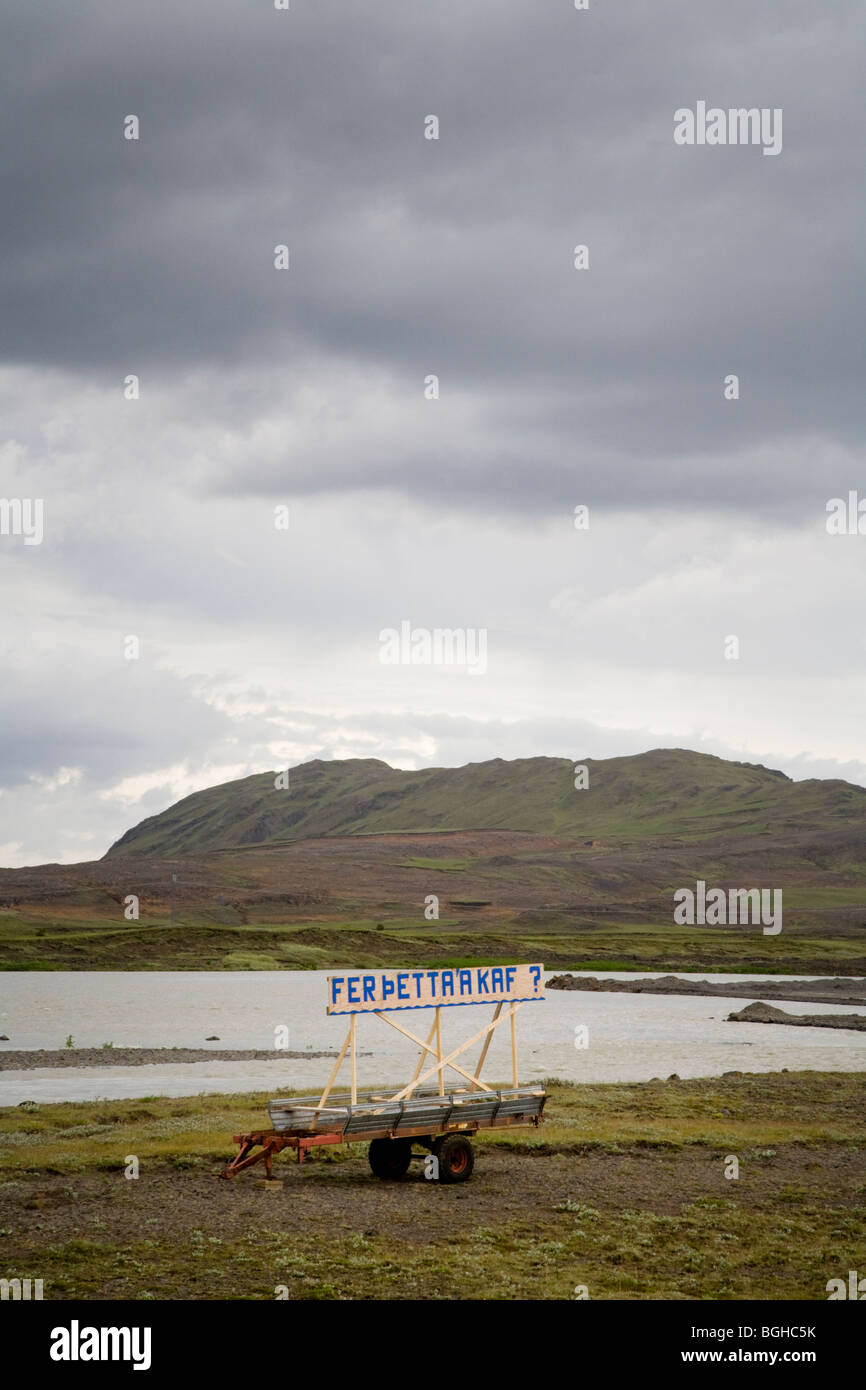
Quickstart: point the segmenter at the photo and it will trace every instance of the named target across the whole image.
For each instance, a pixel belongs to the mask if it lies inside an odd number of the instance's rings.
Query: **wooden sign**
[[[328,994],[327,1015],[352,1014],[490,1003],[494,1004],[531,1002],[544,999],[543,966],[538,964],[445,969],[392,971],[373,973],[355,972],[327,977]]]

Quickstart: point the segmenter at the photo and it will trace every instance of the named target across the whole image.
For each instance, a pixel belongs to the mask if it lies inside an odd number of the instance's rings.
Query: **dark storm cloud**
[[[827,453],[853,446],[862,433],[862,345],[855,300],[861,257],[858,58],[865,30],[856,4],[729,3],[724,10],[678,3],[599,5],[579,14],[567,3],[304,3],[278,13],[266,4],[113,2],[17,10],[5,18],[2,148],[6,214],[2,229],[3,354],[7,361],[68,367],[108,385],[137,370],[150,388],[198,369],[210,371],[211,401],[197,396],[189,411],[221,412],[221,373],[234,371],[234,425],[242,431],[284,397],[291,411],[293,379],[317,371],[335,414],[346,408],[340,373],[385,378],[395,399],[420,400],[424,375],[440,374],[443,399],[417,412],[386,448],[370,448],[359,429],[354,458],[329,440],[329,423],[284,456],[211,472],[203,486],[266,493],[287,473],[300,492],[357,484],[549,510],[572,498],[576,473],[596,499],[631,504],[723,503],[752,509],[818,506],[841,486]],[[784,108],[784,151],[773,159],[752,148],[684,149],[673,145],[673,110],[696,102]],[[476,411],[470,439],[448,413],[457,394]],[[271,268],[275,243],[290,244],[293,268],[284,276]],[[722,377],[740,374],[741,401],[722,401]],[[574,243],[590,245],[590,271],[572,269]],[[142,121],[139,143],[120,138],[126,113]],[[441,140],[423,140],[423,118],[439,115]],[[754,466],[758,449],[775,449],[777,460]],[[805,438],[814,442],[808,455],[784,452]]]

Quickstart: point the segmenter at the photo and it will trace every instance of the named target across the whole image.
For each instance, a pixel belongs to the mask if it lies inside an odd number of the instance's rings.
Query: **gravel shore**
[[[795,1015],[761,1002],[757,1002],[747,1006],[738,1012],[733,1012],[728,1015],[728,1021],[785,1024],[800,1027],[818,1027],[866,1031],[866,1014],[853,1014]]]
[[[685,980],[675,976],[649,976],[630,980],[560,975],[547,981],[546,989],[662,994],[774,1000],[866,1006],[866,980],[860,978],[836,977],[808,980],[800,980],[783,977],[773,980],[722,982],[703,980]]]
[[[316,1059],[337,1057],[337,1051],[227,1050],[184,1048],[79,1048],[48,1050],[0,1050],[0,1070],[28,1070],[40,1068],[112,1066],[130,1066],[172,1063],[196,1063],[204,1061],[283,1061],[287,1059]]]

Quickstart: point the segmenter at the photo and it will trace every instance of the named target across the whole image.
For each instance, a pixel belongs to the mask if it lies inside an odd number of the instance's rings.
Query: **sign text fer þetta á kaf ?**
[[[544,999],[543,965],[519,965],[446,969],[348,973],[328,977],[328,1000],[327,1011],[329,1015],[437,1007],[458,1006],[462,1004],[531,1002]]]

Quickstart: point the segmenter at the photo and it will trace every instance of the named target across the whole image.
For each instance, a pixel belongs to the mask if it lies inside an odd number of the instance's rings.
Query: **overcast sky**
[[[562,0],[293,0],[287,12],[264,0],[87,0],[66,7],[0,0],[0,342],[0,499],[44,499],[44,539],[0,534],[0,864],[97,858],[130,825],[202,786],[315,757],[376,756],[403,768],[540,754],[598,758],[672,744],[773,765],[796,777],[840,776],[866,785],[866,537],[827,534],[827,500],[865,491],[863,329],[863,74],[866,20],[859,0],[593,1],[585,12]],[[783,147],[676,145],[673,112],[698,105],[782,109]],[[381,664],[381,630],[412,627],[486,630],[487,667]],[[589,247],[589,268],[574,269],[575,245]],[[739,400],[724,399],[727,375],[739,376]],[[139,117],[139,139],[123,139],[127,116]],[[124,399],[129,375],[140,378],[140,399]],[[589,529],[574,528],[577,505],[589,507]],[[436,374],[440,398],[425,399],[425,378]],[[289,506],[288,530],[274,526],[277,506]],[[280,244],[289,247],[289,270],[274,268]]]

